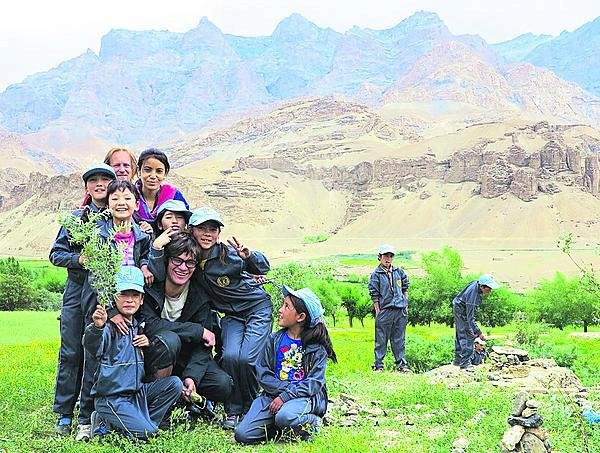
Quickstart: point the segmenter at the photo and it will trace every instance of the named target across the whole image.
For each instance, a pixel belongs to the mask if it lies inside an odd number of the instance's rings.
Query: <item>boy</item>
[[[53,265],[67,268],[68,275],[63,296],[60,319],[60,332],[61,340],[54,398],[53,411],[59,414],[54,430],[59,434],[66,435],[70,434],[75,405],[80,392],[83,369],[83,357],[82,338],[85,325],[84,320],[86,315],[82,293],[88,273],[83,266],[83,258],[80,253],[82,248],[71,243],[71,238],[66,228],[61,227],[50,253],[49,258]],[[90,212],[96,213],[106,208],[107,202],[107,185],[117,177],[112,168],[104,164],[94,164],[83,173],[82,177],[89,200],[85,207],[72,213],[85,220]],[[83,423],[84,435],[89,424]]]
[[[117,295],[115,299],[116,308],[129,326],[128,335],[121,335],[113,321],[107,322],[107,312],[103,306],[98,305],[92,317],[93,322],[86,328],[83,343],[87,351],[95,356],[98,364],[91,394],[95,399],[96,414],[92,415],[92,437],[98,416],[106,423],[107,427],[132,438],[144,440],[156,433],[166,413],[182,394],[182,384],[179,378],[171,376],[148,383],[141,383],[144,376],[144,360],[140,348],[149,345],[148,338],[139,332],[140,327],[134,316],[142,304],[144,295],[144,277],[141,270],[132,266],[123,266],[117,276]]]
[[[479,365],[484,363],[486,356],[486,352],[485,348],[486,342],[477,336],[474,341],[474,347],[473,354],[471,358],[471,365]]]
[[[396,370],[400,372],[410,372],[405,355],[405,334],[408,316],[408,296],[409,280],[405,272],[401,268],[391,265],[396,251],[392,245],[384,244],[379,248],[378,259],[380,264],[371,275],[368,287],[369,293],[373,302],[375,313],[375,346],[374,350],[375,360],[372,368],[376,373],[384,370],[383,361],[389,340],[395,359]]]

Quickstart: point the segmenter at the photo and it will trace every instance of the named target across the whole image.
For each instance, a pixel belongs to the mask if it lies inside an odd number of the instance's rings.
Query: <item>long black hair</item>
[[[305,318],[301,335],[301,340],[304,347],[309,344],[314,343],[322,345],[326,351],[328,357],[335,363],[337,363],[337,357],[333,348],[331,340],[326,326],[321,322],[314,327],[310,327],[311,317],[303,301],[294,295],[290,294],[289,296],[294,308],[298,314],[304,313],[306,317]]]

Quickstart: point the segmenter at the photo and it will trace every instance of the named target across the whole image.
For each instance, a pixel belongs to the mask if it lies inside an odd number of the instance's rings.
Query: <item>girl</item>
[[[135,184],[141,196],[139,208],[136,211],[134,218],[143,230],[149,234],[153,233],[152,232],[151,226],[155,219],[159,208],[165,201],[174,199],[182,201],[185,205],[186,209],[189,209],[189,205],[180,191],[176,188],[163,182],[170,170],[170,165],[167,156],[161,151],[153,147],[142,152],[138,161],[138,170],[140,178]]]
[[[123,250],[123,266],[135,266],[142,269],[146,282],[154,278],[147,268],[150,239],[131,219],[139,204],[139,195],[131,182],[126,180],[114,180],[107,187],[108,204],[111,214],[111,218],[98,224],[100,235],[105,241],[109,241],[113,228],[118,231],[114,237],[115,244]],[[80,403],[80,410],[78,418],[79,428],[77,439],[82,440],[90,437],[90,417],[93,410],[93,400],[90,396],[96,365],[96,361],[92,355],[86,352]],[[91,283],[91,276],[88,276],[83,292],[83,303],[86,325],[92,321],[92,317],[97,305],[97,294]],[[107,310],[109,318],[121,334],[127,335],[129,331],[129,325],[124,317],[113,307]]]
[[[325,374],[327,357],[337,361],[328,332],[323,322],[323,310],[320,300],[310,289],[305,288],[295,291],[284,285],[282,291],[284,298],[283,304],[279,311],[279,325],[283,328],[271,334],[257,366],[258,380],[264,391],[263,395],[254,400],[250,409],[235,431],[235,440],[241,443],[255,443],[269,439],[283,429],[289,429],[303,440],[312,441],[312,435],[322,423],[321,418],[327,410],[327,394],[325,382]]]
[[[191,216],[191,211],[188,210],[183,202],[179,200],[168,200],[158,208],[154,228],[154,232],[155,238],[152,245],[157,249],[161,249],[170,242],[171,236],[179,232],[185,231],[188,222]]]
[[[70,433],[75,404],[80,391],[83,368],[83,357],[82,340],[84,325],[84,313],[82,303],[82,293],[88,272],[83,268],[83,258],[80,253],[82,247],[71,244],[71,238],[66,228],[61,227],[50,253],[49,259],[55,266],[66,267],[68,275],[63,296],[60,319],[60,331],[61,339],[54,399],[53,411],[59,414],[55,429],[58,434],[65,435]],[[72,213],[86,220],[89,212],[98,212],[106,208],[107,188],[110,182],[116,178],[115,173],[111,167],[104,164],[96,164],[87,169],[82,176],[86,190],[86,195],[90,201],[83,209]]]

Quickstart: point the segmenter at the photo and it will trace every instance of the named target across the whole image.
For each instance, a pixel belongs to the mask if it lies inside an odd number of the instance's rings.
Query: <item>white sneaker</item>
[[[88,441],[91,437],[91,425],[89,424],[85,424],[83,425],[78,425],[77,433],[75,439],[77,441]]]

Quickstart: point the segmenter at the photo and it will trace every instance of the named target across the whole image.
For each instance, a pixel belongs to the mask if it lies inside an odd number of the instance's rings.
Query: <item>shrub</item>
[[[305,236],[303,239],[303,244],[310,244],[323,242],[327,240],[328,239],[328,235],[324,234],[320,234],[318,235],[313,235]]]
[[[434,340],[425,340],[415,336],[407,336],[406,341],[406,356],[409,368],[415,372],[424,372],[440,366],[448,364],[452,361],[454,352],[454,339],[450,337],[444,337]]]
[[[27,309],[31,301],[34,297],[35,291],[30,282],[29,278],[21,274],[12,275],[0,273],[0,310],[5,310],[7,311]]]
[[[42,311],[55,311],[60,309],[62,304],[62,297],[59,293],[50,291],[44,288],[34,290],[33,296],[27,308],[31,310]]]
[[[531,322],[528,317],[524,312],[516,311],[513,317],[513,321],[515,329],[514,340],[518,345],[525,346],[537,346],[539,343],[539,336],[547,330],[545,325],[539,323]]]

